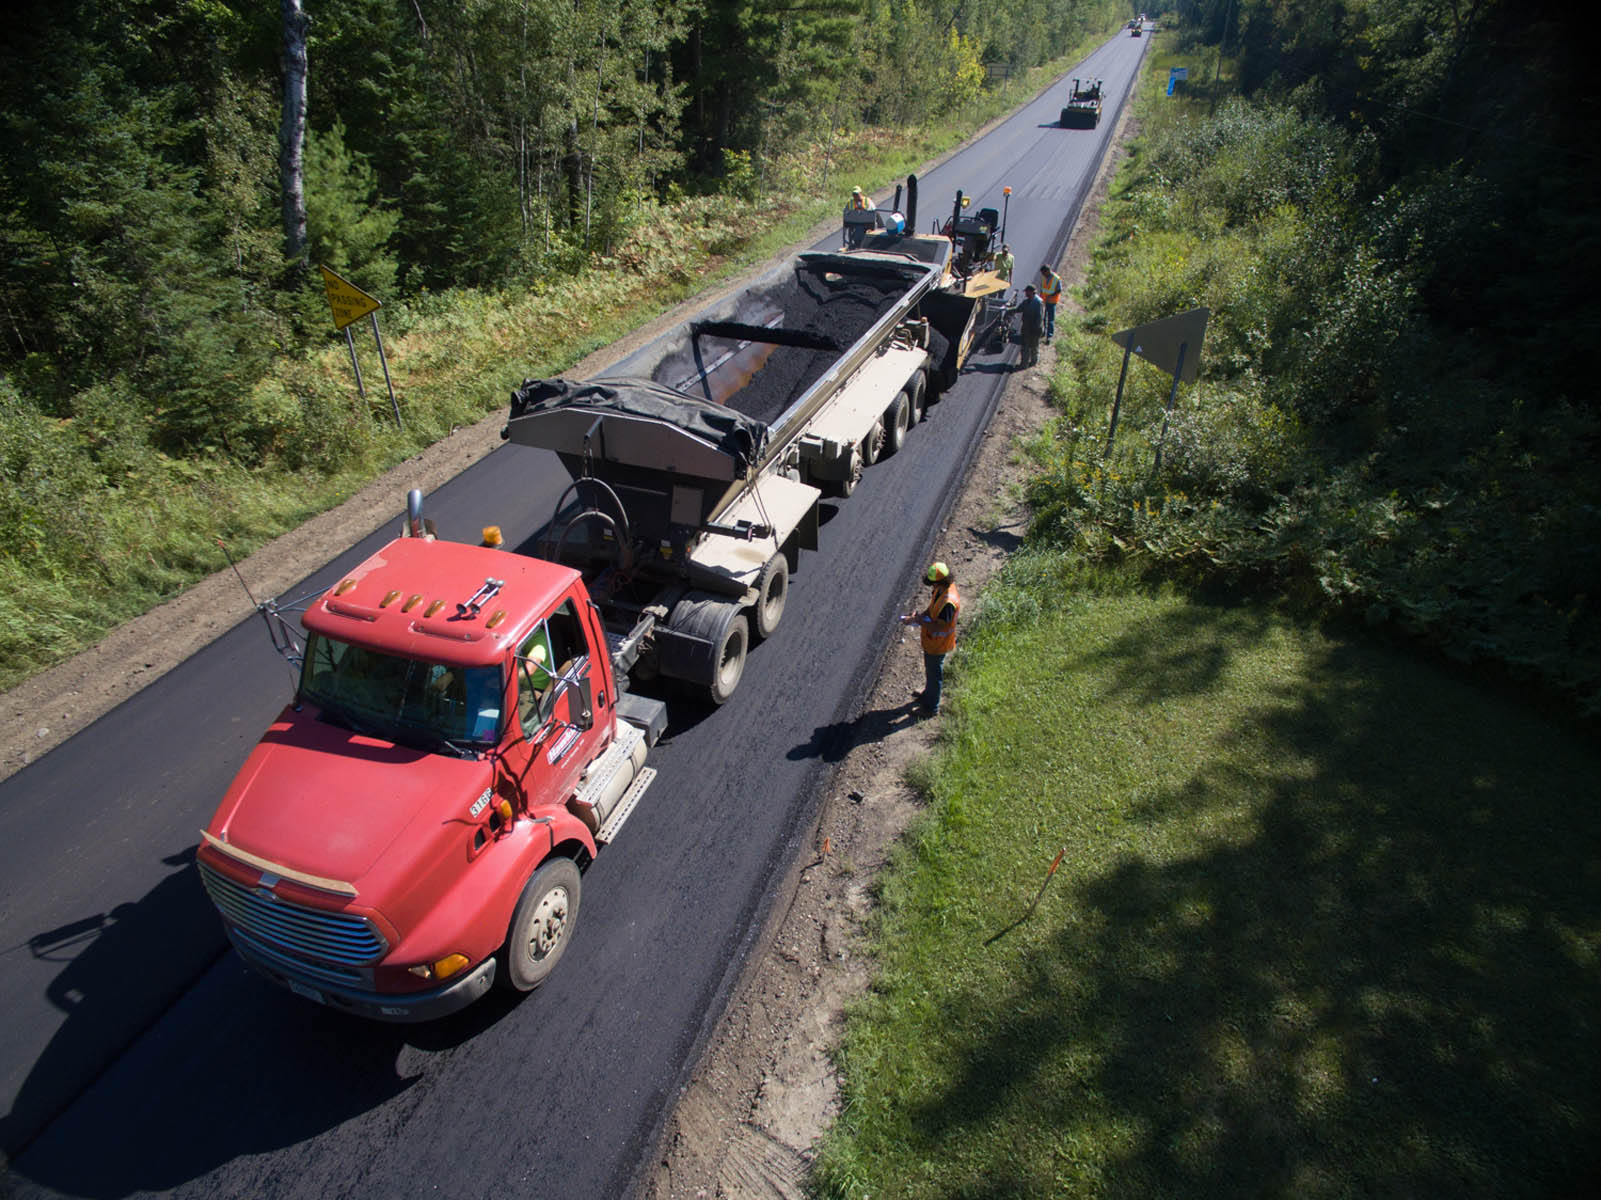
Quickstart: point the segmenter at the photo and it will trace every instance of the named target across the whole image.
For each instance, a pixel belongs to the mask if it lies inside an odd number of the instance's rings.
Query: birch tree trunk
[[[307,235],[303,177],[303,157],[308,63],[306,43],[309,18],[302,10],[300,0],[281,0],[283,54],[282,65],[284,80],[280,132],[280,175],[285,252],[287,259],[302,269],[305,265]]]

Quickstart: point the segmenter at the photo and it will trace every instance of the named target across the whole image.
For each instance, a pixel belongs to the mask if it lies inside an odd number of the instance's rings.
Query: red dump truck
[[[801,549],[817,548],[819,498],[849,494],[865,465],[898,446],[930,397],[953,379],[971,345],[978,301],[946,289],[951,241],[921,237],[871,252],[803,254],[732,299],[708,308],[623,362],[620,373],[591,381],[529,380],[514,393],[506,437],[555,452],[574,477],[529,554],[437,540],[412,493],[402,534],[303,607],[299,630],[287,618],[299,605],[262,604],[274,641],[299,670],[296,693],[247,759],[203,833],[197,857],[202,880],[240,956],[268,978],[309,999],[373,1019],[418,1022],[461,1009],[497,983],[522,992],[537,986],[560,960],[578,918],[583,870],[634,811],[654,775],[645,760],[665,725],[665,703],[631,691],[631,683],[668,678],[710,703],[727,701],[740,680],[748,647],[778,625]]]

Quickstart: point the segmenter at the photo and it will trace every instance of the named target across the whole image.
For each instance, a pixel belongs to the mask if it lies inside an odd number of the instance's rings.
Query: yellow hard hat
[[[928,569],[926,578],[929,583],[937,583],[950,579],[950,573],[948,565],[941,561],[935,561]]]
[[[852,194],[862,194],[862,189],[858,186],[854,186],[852,189]]]

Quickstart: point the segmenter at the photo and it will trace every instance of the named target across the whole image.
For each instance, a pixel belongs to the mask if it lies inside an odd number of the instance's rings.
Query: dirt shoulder
[[[793,867],[732,999],[670,1118],[644,1190],[647,1200],[801,1200],[814,1147],[838,1110],[838,1089],[831,1054],[841,1034],[845,1006],[868,986],[873,966],[863,939],[876,881],[894,846],[919,810],[919,797],[904,783],[908,765],[934,748],[940,720],[906,723],[888,720],[922,684],[922,661],[915,636],[897,648],[858,717],[853,744],[830,782],[809,855]],[[1044,346],[1038,368],[1012,374],[952,513],[937,542],[937,555],[951,564],[971,607],[983,588],[1020,543],[1025,521],[1015,447],[1052,415],[1046,395],[1054,347]],[[1131,131],[1125,118],[1058,269],[1069,287],[1082,282],[1107,187]]]

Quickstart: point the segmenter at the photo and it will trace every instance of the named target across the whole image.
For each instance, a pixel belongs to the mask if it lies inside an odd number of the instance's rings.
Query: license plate
[[[320,1004],[327,1004],[323,992],[290,979],[287,986],[294,993],[302,997]]]

